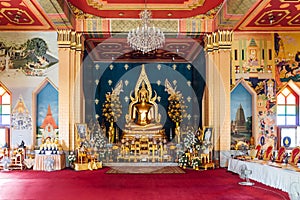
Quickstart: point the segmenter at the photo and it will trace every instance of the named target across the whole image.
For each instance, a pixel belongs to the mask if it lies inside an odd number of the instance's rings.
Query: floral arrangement
[[[72,163],[76,161],[76,155],[72,152],[70,152],[69,156],[68,154],[68,159],[69,163]]]
[[[188,131],[185,137],[184,136],[184,140],[183,143],[185,148],[188,149],[193,147],[191,146],[193,146],[197,143],[199,142],[196,137],[194,133],[192,131]]]
[[[200,165],[201,165],[201,161],[199,157],[195,157],[192,159],[192,163],[191,164],[193,168],[194,169],[198,170]]]
[[[178,159],[178,163],[180,167],[187,168],[185,167],[189,166],[189,160],[187,154],[186,153],[184,154]]]

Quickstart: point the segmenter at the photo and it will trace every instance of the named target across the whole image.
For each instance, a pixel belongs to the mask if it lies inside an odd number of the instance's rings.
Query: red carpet
[[[66,200],[77,199],[84,200],[103,199],[107,200],[112,199],[125,200],[129,199],[144,200],[149,199],[153,200],[178,199],[186,200],[193,199],[203,199],[208,200],[212,199],[245,200],[254,200],[258,199],[269,200],[288,200],[289,198],[287,193],[268,187],[256,182],[254,186],[241,186],[237,183],[241,181],[238,175],[226,171],[226,169],[219,169],[203,171],[196,171],[188,169],[185,174],[106,174],[107,168],[94,171],[76,171],[65,169],[65,170],[50,172],[33,171],[29,170],[21,171],[0,172],[0,199],[39,199],[48,200],[46,199],[56,200],[61,199]]]

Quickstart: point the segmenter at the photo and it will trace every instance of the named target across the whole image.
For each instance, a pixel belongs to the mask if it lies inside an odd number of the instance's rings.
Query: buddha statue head
[[[142,86],[139,91],[138,96],[139,96],[139,100],[137,101],[142,102],[149,102],[149,97],[148,99],[149,94],[148,91],[145,86],[145,82],[142,82]]]

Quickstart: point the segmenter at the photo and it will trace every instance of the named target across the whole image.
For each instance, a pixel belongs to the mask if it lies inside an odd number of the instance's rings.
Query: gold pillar
[[[59,126],[59,136],[62,142],[63,150],[75,150],[75,145],[74,124],[83,122],[82,116],[84,115],[82,111],[82,100],[82,83],[81,67],[82,59],[81,46],[82,48],[81,34],[79,34],[70,30],[58,30],[58,35],[57,39],[59,50],[58,48],[59,60]]]
[[[208,126],[212,126],[214,130],[213,142],[215,151],[225,151],[230,150],[230,81],[230,67],[232,35],[232,31],[219,31],[213,33],[206,36],[206,83],[207,85],[205,91],[204,106],[205,116],[203,125]]]

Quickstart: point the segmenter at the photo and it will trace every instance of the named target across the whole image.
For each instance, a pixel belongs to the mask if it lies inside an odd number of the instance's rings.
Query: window
[[[280,147],[281,146],[286,146],[286,145],[291,148],[298,146],[300,143],[299,138],[300,140],[300,127],[298,127],[299,123],[299,120],[298,115],[299,111],[298,107],[299,99],[298,95],[289,87],[285,87],[277,96],[277,124],[279,128]]]
[[[11,118],[11,95],[9,91],[0,83],[0,145],[8,144],[9,146],[9,130]]]
[[[234,51],[234,60],[238,60],[238,52],[236,48]]]
[[[268,52],[269,56],[269,60],[272,60],[272,49],[269,49]]]
[[[0,84],[0,125],[3,126],[9,126],[10,124],[11,106],[11,96],[7,90]]]
[[[242,60],[245,60],[245,53],[243,48],[241,54],[242,52]]]

